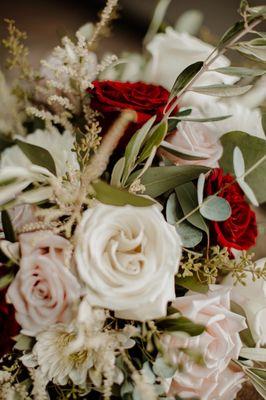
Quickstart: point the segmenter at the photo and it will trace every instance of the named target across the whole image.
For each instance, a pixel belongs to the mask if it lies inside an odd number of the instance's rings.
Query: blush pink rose
[[[238,358],[242,344],[239,336],[239,332],[246,328],[245,318],[230,311],[230,289],[219,285],[210,285],[209,290],[206,294],[201,294],[190,292],[184,297],[176,298],[176,300],[171,304],[185,316],[195,322],[205,326],[205,331],[200,335],[193,337],[181,337],[166,335],[163,340],[164,346],[170,358],[171,362],[178,366],[181,363],[185,368],[181,371],[176,372],[170,390],[171,393],[175,392],[180,387],[186,393],[199,396],[201,400],[218,399],[227,399],[227,397],[213,397],[212,392],[216,390],[220,380],[220,375],[228,366],[231,360]],[[191,357],[178,350],[184,348],[201,353],[204,361],[204,366],[194,362]],[[178,394],[182,397],[179,389]]]
[[[196,160],[186,160],[176,156],[167,152],[166,157],[172,161],[175,165],[204,165],[208,167],[218,167],[218,161],[222,155],[223,149],[216,131],[206,123],[202,123],[181,121],[178,125],[176,131],[168,136],[165,140],[175,147],[178,151],[203,158]],[[198,116],[198,114],[193,114],[193,117]]]
[[[230,367],[228,367],[219,374],[214,374],[207,378],[203,379],[196,384],[192,376],[191,378],[188,376],[186,381],[184,385],[176,380],[173,381],[171,387],[169,394],[171,395],[176,393],[183,399],[199,397],[202,400],[234,400],[237,394],[242,387],[245,380],[245,375],[243,372],[232,370],[234,369]]]
[[[7,300],[14,305],[16,312],[16,318],[22,329],[22,333],[30,336],[34,336],[39,332],[51,325],[60,322],[66,323],[70,322],[73,316],[72,310],[75,302],[80,297],[80,287],[78,281],[66,265],[67,258],[71,255],[71,246],[68,240],[49,231],[38,231],[29,233],[21,234],[19,238],[21,251],[20,268],[14,280],[9,287],[7,294]]]

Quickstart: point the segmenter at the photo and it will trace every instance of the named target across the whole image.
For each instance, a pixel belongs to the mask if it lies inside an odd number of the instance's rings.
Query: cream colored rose
[[[185,392],[195,395],[194,390],[196,390],[196,395],[203,400],[214,399],[211,394],[215,389],[218,384],[219,376],[227,367],[232,359],[237,359],[239,355],[242,344],[238,332],[246,328],[245,318],[230,311],[230,289],[219,285],[210,285],[209,291],[205,294],[198,294],[190,291],[186,296],[177,298],[171,305],[178,309],[182,314],[196,323],[205,325],[205,331],[200,335],[192,337],[178,337],[170,335],[166,335],[162,342],[166,351],[170,358],[171,362],[177,365],[180,363],[184,366],[183,372],[179,371],[174,375],[172,386],[176,388],[178,386],[183,387]],[[180,348],[186,348],[197,352],[201,352],[204,360],[204,367],[196,363],[184,353],[179,351]]]
[[[251,273],[248,273],[245,279],[246,285],[244,286],[238,282],[235,287],[233,284],[233,279],[231,275],[228,275],[225,279],[223,284],[232,286],[232,300],[240,305],[244,310],[246,314],[247,319],[253,338],[258,346],[266,346],[266,282],[263,278],[254,280],[253,282]],[[261,259],[256,262],[256,268],[263,268],[266,263],[266,257]]]
[[[75,256],[78,272],[86,287],[87,297],[91,305],[99,306],[116,311],[116,316],[121,318],[138,320],[142,321],[164,316],[166,312],[167,302],[175,298],[174,283],[174,277],[177,272],[181,253],[181,242],[176,230],[166,222],[163,216],[156,206],[146,207],[134,207],[129,205],[120,207],[99,204],[94,209],[89,209],[85,212],[77,230]]]
[[[177,76],[189,65],[198,61],[204,61],[214,49],[214,47],[187,33],[179,33],[169,26],[165,32],[157,34],[147,46],[148,51],[151,53],[152,58],[146,69],[146,80],[156,84],[160,84],[169,90],[171,89]],[[197,86],[226,83],[224,84],[229,84],[234,82],[235,78],[212,71],[207,71],[197,80]],[[184,105],[194,105],[202,103],[202,100],[209,100],[210,96],[200,95],[192,92],[187,94],[182,101]],[[230,65],[230,61],[224,56],[220,56],[212,65],[213,69],[221,67],[225,67]]]
[[[20,268],[14,280],[9,287],[7,294],[8,301],[14,305],[16,312],[16,318],[22,329],[22,333],[27,335],[34,336],[49,326],[58,322],[69,323],[72,318],[72,307],[74,302],[79,298],[80,292],[80,287],[75,277],[70,271],[66,265],[66,259],[70,257],[71,248],[69,242],[61,236],[56,235],[50,231],[39,231],[20,235],[19,239],[21,250]]]

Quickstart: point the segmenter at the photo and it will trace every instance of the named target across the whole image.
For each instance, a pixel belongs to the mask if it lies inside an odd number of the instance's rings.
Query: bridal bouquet
[[[245,0],[241,2],[238,21],[218,40],[200,30],[201,14],[190,10],[180,17],[175,27],[169,26],[163,19],[170,0],[159,1],[144,42],[142,54],[107,54],[100,60],[96,53],[100,40],[116,13],[118,0],[108,0],[96,24],[87,24],[78,30],[74,38],[67,37],[41,62],[38,71],[31,67],[25,42],[26,34],[18,29],[13,21],[7,20],[7,34],[3,41],[7,54],[7,66],[18,72],[11,87],[0,74],[0,196],[1,218],[0,267],[0,400],[37,399],[103,399],[144,400],[169,399],[234,400],[240,390],[245,399],[266,398],[266,258],[255,261],[250,251],[261,229],[257,224],[254,209],[266,200],[266,148],[264,115],[266,46],[265,33],[258,27],[266,17],[266,6],[251,7]],[[241,66],[231,65],[226,52],[241,53]]]

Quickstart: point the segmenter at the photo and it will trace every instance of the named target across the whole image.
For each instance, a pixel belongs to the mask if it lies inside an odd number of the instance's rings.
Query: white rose
[[[18,273],[8,289],[7,294],[8,301],[14,305],[16,312],[16,318],[22,329],[22,333],[30,336],[34,336],[49,326],[59,322],[69,323],[72,319],[73,315],[72,309],[74,304],[78,299],[80,295],[80,287],[75,277],[71,272],[66,265],[66,261],[71,254],[71,246],[68,240],[49,231],[40,231],[36,232],[25,233],[19,236],[21,252],[20,267]]]
[[[233,284],[233,279],[231,275],[228,275],[225,279],[223,284],[232,286],[232,300],[240,305],[245,311],[249,327],[251,331],[253,338],[258,346],[266,346],[266,282],[263,278],[254,280],[253,282],[251,273],[248,273],[245,279],[246,285],[244,286],[238,282],[234,287]],[[262,269],[266,263],[266,257],[261,259],[256,262],[256,268]]]
[[[168,224],[156,206],[146,207],[134,207],[129,205],[120,207],[99,204],[94,209],[89,209],[85,212],[77,230],[75,255],[78,271],[81,279],[85,284],[90,304],[106,308],[116,311],[117,318],[133,319],[142,321],[160,317],[166,315],[167,302],[175,298],[174,283],[174,277],[177,272],[181,253],[181,244],[180,239],[174,228]]]
[[[152,58],[146,69],[146,80],[161,85],[170,90],[177,76],[189,65],[198,61],[204,61],[214,49],[214,47],[187,33],[179,33],[169,26],[165,32],[157,34],[147,46],[148,51],[151,53]],[[228,84],[235,82],[235,77],[228,76],[212,71],[207,71],[197,80],[197,86],[223,83]],[[182,104],[196,105],[201,103],[203,99],[209,99],[211,97],[194,93],[188,93],[182,100]],[[220,56],[212,65],[213,69],[221,67],[225,67],[230,65],[230,61],[224,56]]]

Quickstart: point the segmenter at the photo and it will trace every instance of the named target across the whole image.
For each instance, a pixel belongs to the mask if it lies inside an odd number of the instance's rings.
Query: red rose
[[[257,234],[257,226],[255,213],[251,209],[245,198],[244,194],[237,182],[232,183],[235,179],[229,174],[223,174],[223,170],[219,168],[215,168],[212,172],[207,180],[205,188],[207,195],[212,195],[222,188],[226,188],[217,195],[227,200],[231,207],[232,213],[228,220],[221,222],[211,221],[212,234],[219,245],[223,247],[227,247],[230,251],[231,247],[238,250],[246,250],[255,245]],[[224,187],[229,184],[231,186]]]
[[[120,112],[121,110],[128,109],[136,111],[137,115],[137,123],[143,124],[152,116],[156,114],[159,121],[163,116],[163,112],[169,98],[169,92],[161,86],[158,86],[141,82],[132,83],[128,82],[110,81],[93,81],[94,89],[88,89],[88,93],[92,94],[91,106],[105,115],[109,113]]]
[[[1,290],[0,293],[0,351],[0,357],[7,353],[11,351],[14,344],[12,337],[16,336],[20,332],[20,328],[18,324],[15,319],[14,307],[6,302],[5,296],[6,294],[6,290]]]

